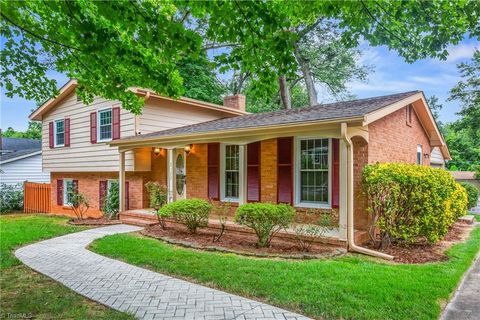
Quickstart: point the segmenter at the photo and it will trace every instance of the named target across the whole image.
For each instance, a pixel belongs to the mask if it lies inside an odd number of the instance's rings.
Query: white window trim
[[[246,174],[245,165],[246,163],[245,158],[245,154],[246,154],[244,145],[242,145],[231,143],[221,143],[220,146],[220,197],[221,201],[237,203],[241,204],[245,202],[244,198],[246,185],[245,184],[245,179],[244,175]],[[237,198],[225,197],[225,147],[228,145],[239,145],[239,197]]]
[[[423,165],[423,146],[420,144],[417,145],[416,160],[416,164],[421,165]],[[418,158],[418,154],[420,153],[420,157]],[[418,164],[418,160],[419,158],[420,160],[420,161]]]
[[[97,110],[97,138],[98,136],[97,142],[105,142],[112,141],[113,133],[113,114],[112,107],[108,107],[103,109]],[[111,137],[108,139],[101,139],[100,130],[100,112],[110,111],[111,113]]]
[[[68,196],[67,186],[67,182],[71,182],[72,184],[72,189],[73,187],[73,179],[69,178],[67,179],[63,179],[63,205],[66,206],[71,207],[72,205],[71,203],[67,202]]]
[[[299,136],[294,139],[294,201],[294,207],[313,208],[332,209],[331,202],[331,191],[332,185],[331,180],[332,170],[332,138],[323,136]],[[300,156],[300,140],[306,140],[309,139],[328,139],[328,196],[328,203],[319,203],[300,201],[301,197],[300,196],[300,163],[301,165]]]
[[[64,147],[65,145],[65,120],[63,117],[62,119],[58,119],[54,120],[54,147]],[[59,122],[61,121],[63,122],[64,132],[63,130],[64,138],[64,143],[62,144],[57,144],[57,123]]]

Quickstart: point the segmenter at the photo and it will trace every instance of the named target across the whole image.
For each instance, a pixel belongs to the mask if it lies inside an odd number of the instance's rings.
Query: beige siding
[[[440,148],[436,147],[434,147],[430,155],[430,160],[431,166],[437,167],[441,167],[443,168],[445,164],[445,160],[444,159],[441,151]]]
[[[107,108],[117,104],[117,102],[100,98],[95,99],[91,105],[86,106],[81,102],[77,102],[75,94],[72,94],[42,118],[42,136],[43,168],[45,171],[62,172],[87,172],[95,171],[99,172],[114,171],[118,171],[118,149],[110,147],[104,142],[93,144],[90,141],[90,113],[99,110]],[[49,148],[49,138],[48,131],[50,122],[64,118],[70,118],[70,147]],[[135,134],[135,124],[134,115],[125,110],[121,109],[121,115],[120,119],[121,128],[120,133],[121,139]],[[126,153],[126,167],[127,171],[132,171],[134,167],[134,157],[132,152]]]
[[[173,128],[221,118],[226,116],[226,114],[215,110],[211,110],[199,107],[186,105],[178,102],[154,98],[150,98],[146,103],[139,118],[139,130],[141,134]]]

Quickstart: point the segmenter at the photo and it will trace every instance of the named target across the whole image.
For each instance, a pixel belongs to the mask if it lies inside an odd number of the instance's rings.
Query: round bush
[[[185,225],[190,233],[196,233],[197,229],[201,227],[206,227],[208,224],[209,215],[212,209],[212,205],[206,201],[201,199],[186,199],[184,200],[179,200],[168,204],[164,206],[158,210],[158,214],[163,217],[169,217],[174,219]]]
[[[382,247],[398,241],[412,243],[426,239],[430,242],[434,243],[445,236],[449,228],[458,218],[466,213],[467,195],[465,191],[453,178],[447,171],[413,164],[386,163],[369,165],[364,168],[363,175],[363,184],[368,200],[368,211],[372,216],[371,237]],[[378,237],[374,237],[376,230],[380,231]]]
[[[468,197],[468,208],[472,208],[476,206],[477,206],[478,201],[479,197],[479,190],[472,184],[465,182],[461,182],[460,185],[466,190]]]
[[[269,245],[274,235],[280,230],[288,227],[292,221],[295,215],[295,210],[291,206],[283,204],[257,203],[248,203],[242,205],[236,210],[235,221],[240,224],[251,228],[254,230],[258,238],[257,246],[261,247],[265,247]]]

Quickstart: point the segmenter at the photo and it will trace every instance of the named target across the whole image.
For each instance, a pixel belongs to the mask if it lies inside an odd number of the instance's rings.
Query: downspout
[[[361,247],[355,244],[354,231],[354,212],[353,214],[354,202],[353,177],[354,177],[353,154],[353,147],[351,139],[347,134],[347,123],[341,123],[341,139],[345,142],[347,149],[347,236],[348,250],[388,260],[392,260],[395,258],[393,256],[376,251]]]

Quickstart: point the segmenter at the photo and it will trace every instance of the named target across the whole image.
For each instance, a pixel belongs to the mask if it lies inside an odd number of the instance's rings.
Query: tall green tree
[[[1,132],[3,137],[16,138],[40,139],[41,139],[42,133],[42,128],[41,123],[38,122],[30,121],[28,125],[28,127],[26,131],[17,131],[12,128],[13,127],[8,127],[7,130]]]
[[[446,137],[447,143],[452,154],[452,161],[449,161],[448,166],[450,169],[463,170],[475,170],[480,164],[480,50],[475,50],[472,61],[459,64],[458,67],[462,79],[450,92],[450,101],[458,101],[461,105],[461,109],[458,114],[461,118],[446,127]]]
[[[56,82],[47,76],[47,71],[53,69],[79,81],[78,93],[87,104],[97,95],[121,101],[126,109],[139,114],[144,101],[127,89],[133,86],[150,88],[162,95],[176,97],[185,93],[184,82],[179,69],[180,62],[187,58],[196,58],[203,52],[205,43],[236,44],[223,54],[218,55],[215,61],[221,70],[241,70],[252,75],[252,90],[273,94],[277,88],[279,74],[291,80],[299,68],[295,53],[298,34],[290,31],[302,26],[308,27],[316,23],[319,18],[337,20],[342,31],[342,42],[354,48],[363,37],[373,45],[387,45],[390,49],[395,50],[409,62],[426,57],[447,58],[447,45],[461,41],[466,33],[473,37],[480,36],[480,4],[477,0],[451,1],[444,0],[422,1],[361,0],[357,1],[299,1],[295,0],[273,1],[224,1],[151,0],[87,1],[83,0],[21,1],[0,0],[1,34],[4,40],[0,54],[1,71],[0,83],[8,96],[18,95],[31,100],[42,101],[56,93]]]

